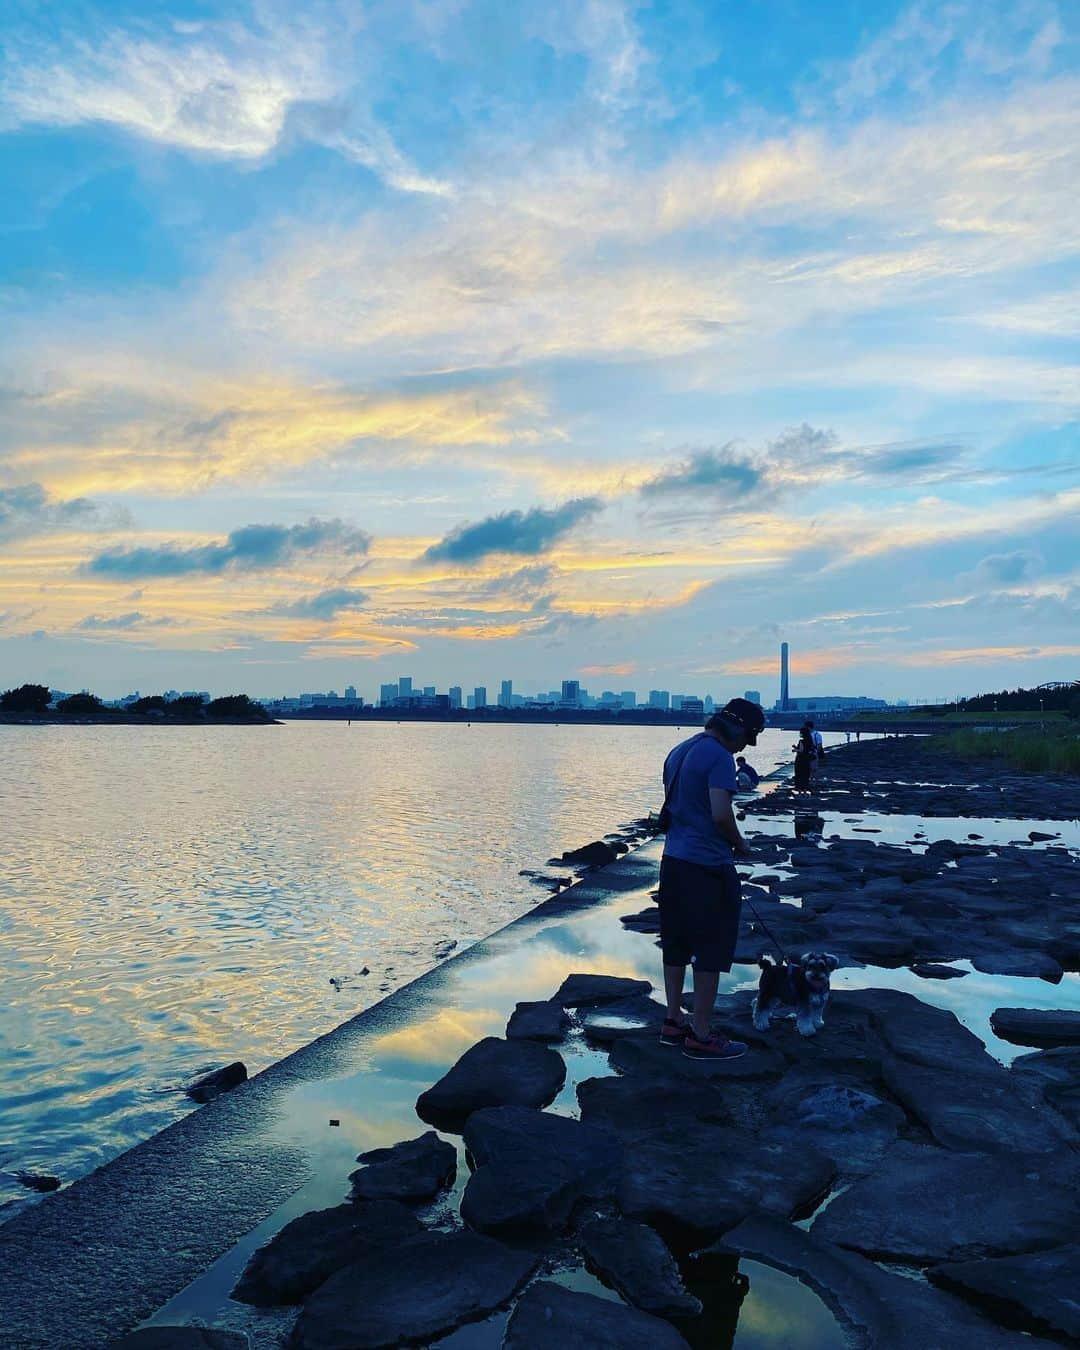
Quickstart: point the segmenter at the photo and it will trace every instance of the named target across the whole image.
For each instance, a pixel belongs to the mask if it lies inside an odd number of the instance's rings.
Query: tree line
[[[89,692],[76,693],[54,701],[52,693],[46,685],[27,683],[0,693],[0,713],[37,717],[56,715],[65,716],[122,716],[130,714],[187,720],[227,720],[270,721],[266,708],[245,694],[223,696],[206,703],[197,695],[186,695],[170,699],[157,695],[143,697],[122,708],[107,707],[99,697]]]

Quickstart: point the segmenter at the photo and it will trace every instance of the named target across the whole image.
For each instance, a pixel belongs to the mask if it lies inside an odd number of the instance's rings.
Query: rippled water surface
[[[514,725],[343,724],[326,722],[250,728],[12,727],[0,728],[0,815],[5,833],[0,865],[0,925],[5,983],[0,1016],[0,1170],[0,1205],[27,1195],[10,1174],[19,1169],[47,1171],[68,1182],[188,1110],[182,1087],[202,1070],[241,1057],[252,1073],[323,1033],[446,955],[515,918],[547,894],[517,874],[659,806],[658,773],[665,752],[688,732],[672,728]],[[763,772],[788,758],[791,732],[766,732],[751,758]]]

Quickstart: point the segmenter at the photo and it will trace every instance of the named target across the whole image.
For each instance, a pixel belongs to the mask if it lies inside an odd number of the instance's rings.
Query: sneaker
[[[687,1057],[703,1060],[724,1060],[733,1059],[745,1054],[748,1048],[747,1044],[727,1038],[716,1032],[711,1032],[706,1040],[699,1039],[690,1028],[683,1042],[683,1054]]]
[[[684,1043],[691,1030],[690,1024],[686,1022],[676,1022],[666,1017],[660,1029],[659,1039],[661,1044],[673,1047],[681,1047]]]

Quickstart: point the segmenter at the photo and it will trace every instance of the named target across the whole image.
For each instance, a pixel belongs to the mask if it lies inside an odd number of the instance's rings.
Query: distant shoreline
[[[187,718],[116,712],[117,713],[76,715],[51,714],[40,716],[0,713],[0,726],[46,726],[129,725],[154,727],[241,726],[258,726],[281,725],[281,721],[273,717],[247,718],[215,718],[201,717]]]

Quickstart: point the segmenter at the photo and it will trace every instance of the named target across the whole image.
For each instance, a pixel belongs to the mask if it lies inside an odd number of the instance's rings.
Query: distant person
[[[807,724],[811,730],[812,737],[815,749],[815,760],[819,761],[824,759],[825,751],[822,736],[820,732],[815,729],[813,719],[808,719]]]
[[[734,865],[735,856],[748,856],[749,849],[739,830],[732,803],[738,782],[733,754],[755,744],[766,719],[759,706],[738,697],[710,716],[703,731],[674,747],[664,762],[666,838],[660,872],[659,899],[662,951],[667,1011],[659,1038],[664,1045],[682,1048],[683,1054],[693,1059],[720,1060],[744,1055],[747,1045],[712,1031],[710,1022],[721,973],[731,970],[741,911],[740,879]],[[694,964],[693,1016],[688,1024],[684,1019],[681,1004],[687,964]]]
[[[795,746],[794,787],[795,792],[809,792],[811,776],[816,752],[811,724],[807,722],[801,728],[798,741]]]
[[[745,756],[736,756],[736,778],[739,789],[745,791],[756,789],[760,781],[760,775],[756,769],[748,763]]]

